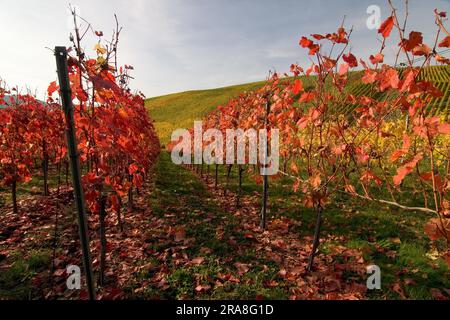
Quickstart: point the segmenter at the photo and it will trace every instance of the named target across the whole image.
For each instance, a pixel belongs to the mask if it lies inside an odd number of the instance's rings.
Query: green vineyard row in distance
[[[264,85],[264,81],[250,83],[214,89],[189,91],[187,92],[178,93],[147,99],[146,105],[156,123],[155,124],[157,130],[163,144],[169,143],[172,131],[178,128],[190,128],[195,120],[199,120],[218,106],[227,103],[227,101],[246,91],[253,91],[259,89]],[[439,115],[448,118],[450,107],[450,66],[431,66],[423,69],[419,77],[429,81],[433,81],[443,94],[443,97],[431,100],[426,107],[427,114],[432,116]],[[355,96],[368,95],[370,92],[370,86],[363,84],[360,80],[363,73],[359,71],[349,73],[349,78],[353,83],[349,89]],[[305,89],[312,86],[313,77],[306,78],[302,77]],[[340,113],[349,114],[356,106],[349,105],[339,111]],[[383,99],[382,95],[375,98]]]

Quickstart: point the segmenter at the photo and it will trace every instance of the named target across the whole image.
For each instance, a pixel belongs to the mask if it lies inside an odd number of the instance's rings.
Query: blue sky
[[[318,0],[314,1],[290,0],[138,0],[118,1],[74,0],[70,3],[80,8],[81,15],[93,25],[96,30],[101,30],[108,36],[114,27],[113,14],[117,12],[120,22],[124,26],[119,51],[119,59],[122,64],[130,64],[135,67],[133,88],[141,89],[148,97],[187,90],[212,88],[264,79],[270,70],[287,71],[291,63],[297,62],[305,66],[309,64],[306,52],[299,47],[298,40],[304,34],[334,32],[346,15],[346,26],[354,26],[352,45],[355,54],[366,58],[377,50],[377,32],[366,27],[368,5],[380,5],[383,20],[391,12],[385,0],[354,1],[350,0]],[[30,1],[26,0],[0,0],[0,31],[2,46],[0,53],[0,76],[11,85],[17,85],[24,89],[27,85],[41,95],[50,81],[56,80],[54,59],[47,47],[58,45],[68,45],[69,25],[68,2],[59,0]],[[434,8],[450,12],[450,0],[410,0],[409,30],[423,31],[425,40],[432,44],[436,29],[433,13]],[[85,43],[87,51],[93,47],[94,39],[90,38]],[[401,9],[403,1],[394,0],[394,4]]]

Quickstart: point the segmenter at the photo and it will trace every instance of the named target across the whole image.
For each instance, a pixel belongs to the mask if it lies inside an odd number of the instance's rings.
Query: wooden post
[[[42,164],[44,183],[44,196],[49,196],[48,174],[48,158],[47,146],[45,140],[44,142],[43,140],[42,145],[43,155],[42,153],[43,159]]]
[[[129,174],[128,177],[128,181],[129,181],[131,185],[128,191],[128,203],[127,205],[130,212],[134,210],[133,199],[133,184],[132,186],[133,180],[133,175]]]
[[[89,299],[96,300],[95,286],[94,284],[89,243],[88,229],[86,219],[86,209],[84,195],[81,181],[81,177],[76,138],[74,120],[74,114],[72,102],[70,84],[68,75],[67,52],[66,47],[55,47],[55,52],[61,99],[66,121],[66,131],[68,151],[70,162],[75,200],[78,213],[79,233],[83,256],[83,262],[86,275],[86,280],[88,289]]]
[[[66,159],[65,164],[65,175],[66,185],[69,185],[68,179],[69,175],[69,163]]]
[[[13,207],[13,213],[16,214],[18,213],[17,198],[17,183],[16,176],[14,176],[11,186],[12,197]]]
[[[320,241],[320,235],[322,220],[322,207],[319,205],[316,209],[317,214],[315,230],[313,243],[313,247],[310,255],[308,263],[307,270],[310,271],[312,270],[314,258],[317,252],[317,248],[319,247]]]
[[[260,226],[264,231],[266,228],[266,215],[267,211],[268,191],[269,185],[268,176],[266,173],[263,177],[263,193],[262,202],[261,219]],[[270,104],[269,99],[267,96],[266,109],[265,121],[265,125],[266,131],[268,128],[268,118],[270,111]],[[266,167],[267,165],[267,161],[269,153],[269,145],[268,136],[267,138],[266,145],[265,162],[264,166]]]
[[[242,175],[244,171],[244,170],[242,167],[242,165],[238,165],[238,189],[236,201],[236,207],[238,207],[239,208],[241,204],[240,202],[242,194]]]
[[[217,189],[218,185],[218,166],[220,165],[216,164],[215,165],[215,189]]]
[[[228,195],[227,194],[227,192],[229,187],[229,183],[232,167],[234,165],[228,165],[227,169],[226,184],[226,185],[224,189],[224,196]]]
[[[122,201],[120,196],[116,193],[117,199],[118,197],[119,206],[117,212],[118,224],[121,232],[123,232],[124,228],[123,230],[123,225],[121,217],[121,215]]]
[[[106,213],[106,203],[107,199],[106,196],[101,196],[100,201],[100,239],[101,245],[100,262],[100,266],[99,285],[104,287],[105,279],[106,256],[107,239],[106,238],[106,227],[105,223]]]

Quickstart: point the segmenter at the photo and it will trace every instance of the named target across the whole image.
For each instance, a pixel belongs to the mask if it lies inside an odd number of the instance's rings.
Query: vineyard
[[[450,123],[450,60],[438,52],[450,46],[450,35],[445,27],[446,13],[435,10],[436,42],[427,46],[421,31],[406,32],[395,8],[377,31],[382,40],[370,57],[358,57],[351,51],[352,31],[342,25],[333,33],[308,35],[299,38],[299,47],[312,61],[306,68],[293,63],[285,75],[272,70],[265,81],[209,90],[193,91],[147,99],[144,94],[131,88],[134,67],[118,62],[120,31],[118,20],[110,39],[90,25],[85,31],[78,28],[76,11],[72,12],[75,27],[67,47],[55,47],[58,80],[49,83],[45,102],[0,80],[0,299],[89,299],[94,300],[143,299],[294,300],[317,299],[427,299],[446,300],[450,298]],[[370,265],[381,270],[382,287],[371,288],[367,279]],[[71,270],[81,271],[80,288],[70,288]],[[395,65],[386,65],[388,44],[396,48]],[[193,122],[201,120],[201,145],[189,138],[198,132]],[[86,33],[97,39],[90,50],[85,50]],[[176,166],[176,155],[188,160]],[[391,40],[395,32],[400,36],[400,43]],[[175,129],[184,129],[184,135],[175,136]],[[229,131],[239,132],[228,142]],[[275,175],[266,173],[275,165]],[[196,153],[201,153],[201,162],[196,161]],[[269,138],[263,139],[260,132],[266,132]]]
[[[246,84],[209,90],[203,90],[186,92],[153,98],[146,100],[146,107],[151,113],[156,122],[156,128],[162,142],[167,144],[170,140],[170,136],[172,131],[178,128],[189,127],[195,120],[199,120],[218,106],[224,104],[229,100],[237,97],[240,93],[254,91],[264,87],[265,81],[250,83]],[[420,75],[420,79],[431,81],[436,84],[437,88],[443,92],[444,96],[436,98],[429,102],[425,109],[429,115],[444,116],[448,118],[450,100],[448,87],[450,79],[449,76],[450,70],[450,66],[433,66],[423,68]],[[360,80],[363,72],[353,71],[351,77],[351,83],[348,88],[349,92],[357,96],[367,95],[370,90],[370,86],[363,84]],[[339,111],[345,114],[349,114],[354,108],[350,105]]]
[[[442,116],[448,119],[449,115],[449,92],[450,70],[449,66],[433,66],[431,67],[426,67],[421,70],[418,76],[421,81],[428,81],[433,82],[438,89],[443,93],[443,97],[434,97],[424,108],[427,116]],[[371,86],[361,83],[360,79],[363,73],[360,73],[355,80],[354,84],[349,87],[349,92],[357,96],[370,96]],[[353,108],[349,107],[342,111],[347,114],[351,112]],[[383,95],[379,95],[376,99],[383,99]],[[403,70],[399,69],[399,74],[403,74]]]

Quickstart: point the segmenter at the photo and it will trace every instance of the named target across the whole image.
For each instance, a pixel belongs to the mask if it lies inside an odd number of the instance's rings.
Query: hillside
[[[217,107],[218,105],[226,103],[230,99],[245,91],[253,91],[263,86],[264,81],[214,89],[190,91],[151,98],[146,101],[146,105],[150,112],[152,117],[155,121],[156,128],[162,143],[167,143],[170,139],[171,132],[178,128],[187,128],[192,127],[194,121],[199,120],[206,114]]]
[[[194,121],[199,120],[210,111],[215,109],[219,105],[224,104],[230,99],[242,92],[255,90],[263,86],[264,81],[238,85],[214,89],[190,91],[151,98],[146,101],[146,105],[154,120],[157,131],[163,144],[166,144],[170,139],[172,131],[178,128],[187,128],[192,127]],[[427,107],[427,112],[432,115],[443,115],[448,117],[449,113],[450,95],[450,66],[433,66],[424,69],[419,78],[433,81],[442,92],[444,96],[440,99],[434,99]],[[351,92],[357,96],[368,95],[371,87],[360,82],[361,72],[353,72],[351,77],[355,83],[350,87]],[[349,106],[342,112],[349,113],[355,106]],[[384,97],[380,96],[376,98],[382,99]]]

